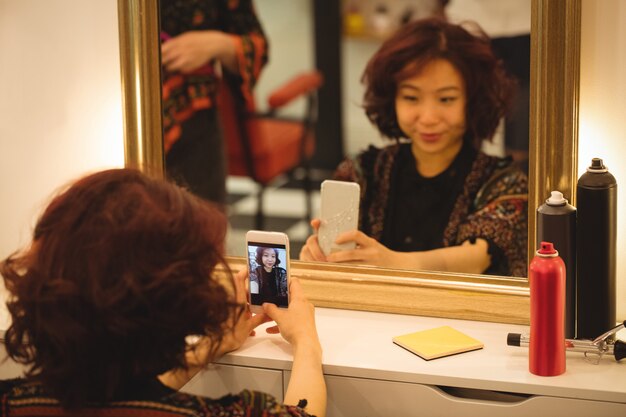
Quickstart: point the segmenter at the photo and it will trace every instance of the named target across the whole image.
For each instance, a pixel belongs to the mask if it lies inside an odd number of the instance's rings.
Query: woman
[[[0,263],[0,271],[10,295],[7,305],[13,322],[5,334],[7,355],[28,368],[25,378],[0,382],[4,415],[86,415],[114,413],[118,415],[289,415],[325,414],[325,388],[321,366],[321,350],[315,327],[313,306],[305,299],[296,278],[290,284],[291,301],[288,310],[265,304],[263,314],[252,316],[246,308],[245,270],[226,280],[215,272],[216,264],[225,262],[222,253],[226,228],[225,217],[217,208],[174,185],[130,169],[116,169],[93,174],[78,181],[53,199],[36,225],[31,246]],[[254,328],[271,318],[276,321],[283,337],[294,346],[294,359],[291,379],[283,403],[266,394],[248,391],[216,400],[177,392],[191,377],[214,359],[241,346]],[[188,344],[189,336],[196,336],[197,342]]]
[[[367,116],[383,135],[396,140],[395,144],[381,148],[371,147],[353,160],[345,160],[336,171],[335,179],[358,182],[361,186],[359,230],[339,235],[337,244],[355,241],[358,248],[324,256],[314,235],[308,239],[300,254],[302,260],[363,263],[387,267],[526,276],[527,208],[527,177],[507,160],[486,155],[479,150],[482,141],[493,137],[500,120],[507,110],[511,99],[513,84],[492,52],[489,40],[485,35],[474,35],[462,27],[437,19],[426,19],[408,24],[386,41],[369,62],[363,77],[366,88],[364,105]],[[320,220],[311,222],[316,231]]]
[[[257,297],[264,302],[268,302],[273,303],[279,306],[287,306],[287,273],[285,269],[278,266],[280,262],[278,250],[270,247],[257,247],[255,260],[258,266],[256,267],[255,272],[259,285],[259,289]],[[253,304],[255,295],[253,293]]]
[[[252,106],[252,91],[268,59],[268,42],[255,12],[252,0],[159,0],[161,31],[161,62],[163,66],[163,122],[167,172],[170,177],[204,199],[226,205],[226,159],[223,135],[218,122],[215,107],[219,76],[214,67],[219,63],[223,76],[233,84],[248,103]]]

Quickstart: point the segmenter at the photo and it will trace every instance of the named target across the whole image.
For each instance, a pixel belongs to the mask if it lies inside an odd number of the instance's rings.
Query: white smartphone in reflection
[[[290,257],[288,236],[284,233],[251,230],[247,232],[246,238],[249,278],[249,299],[251,312],[261,312],[263,303],[273,303],[282,308],[287,308],[289,303],[289,261]]]
[[[329,180],[324,180],[321,186],[321,201],[320,214],[321,224],[318,233],[318,242],[322,251],[326,256],[334,252],[355,248],[356,244],[352,242],[339,245],[334,242],[340,233],[357,229],[358,225],[360,194],[360,187],[358,183],[352,182]]]

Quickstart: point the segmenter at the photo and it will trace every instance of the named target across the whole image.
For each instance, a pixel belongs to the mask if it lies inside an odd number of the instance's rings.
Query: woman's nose
[[[430,125],[435,124],[439,121],[439,117],[438,112],[435,106],[427,103],[423,103],[418,110],[416,117],[416,121],[422,124],[426,125]]]

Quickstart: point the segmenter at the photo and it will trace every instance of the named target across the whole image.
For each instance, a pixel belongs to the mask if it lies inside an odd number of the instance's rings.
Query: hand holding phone
[[[261,312],[263,303],[272,303],[282,308],[287,308],[289,303],[289,241],[286,233],[257,231],[251,230],[246,235],[249,278],[249,295],[251,311],[256,313]]]
[[[360,191],[359,183],[342,181],[326,180],[321,184],[321,222],[318,234],[318,242],[321,249],[326,256],[337,251],[352,249],[356,246],[354,242],[350,242],[339,245],[334,242],[340,233],[358,229]]]
[[[288,309],[284,309],[276,308],[272,305],[265,307],[265,313],[276,322],[284,339],[291,343],[296,343],[299,341],[312,341],[317,339],[314,316],[315,316],[313,304],[308,301],[297,278],[291,278],[290,287],[290,303]],[[278,329],[272,331],[278,333]]]

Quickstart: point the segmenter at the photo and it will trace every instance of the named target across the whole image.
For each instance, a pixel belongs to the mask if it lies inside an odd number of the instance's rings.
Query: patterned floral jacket
[[[482,238],[489,242],[491,254],[494,244],[503,255],[500,260],[492,258],[492,264],[485,273],[525,277],[527,273],[527,217],[528,187],[526,175],[511,164],[509,160],[489,156],[481,152],[477,156],[465,180],[463,191],[459,194],[443,234],[445,247],[458,245],[467,240]],[[381,148],[371,147],[354,159],[346,159],[339,166],[334,175],[335,180],[353,181],[361,185],[361,200],[359,217],[359,230],[380,241],[382,236],[387,207],[390,200],[390,186],[393,181],[393,168],[400,146],[396,144]]]
[[[163,386],[153,390],[156,395],[144,395],[139,398],[113,401],[108,403],[92,403],[77,409],[68,410],[62,407],[58,401],[47,394],[41,385],[21,379],[0,381],[0,393],[1,401],[0,416],[18,416],[63,417],[67,416],[98,417],[121,417],[125,416],[148,417],[178,417],[185,416],[208,417],[212,416],[267,417],[304,417],[310,415],[298,406],[287,406],[280,403],[270,395],[254,391],[245,390],[235,395],[227,395],[217,400],[175,391]]]
[[[161,39],[166,40],[188,31],[207,30],[217,30],[234,35],[239,72],[233,75],[241,89],[241,93],[249,107],[253,106],[252,90],[264,66],[268,60],[268,44],[260,23],[255,13],[252,0],[160,0],[161,24],[162,28]],[[181,123],[190,118],[196,111],[215,107],[215,98],[218,86],[218,77],[213,67],[214,62],[209,64],[189,74],[171,73],[163,69],[163,89],[162,93],[163,107],[164,144],[166,152],[179,138],[182,131]]]

